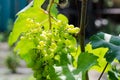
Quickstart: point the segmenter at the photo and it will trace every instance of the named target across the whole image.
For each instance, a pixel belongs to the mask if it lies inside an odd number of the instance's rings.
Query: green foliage
[[[120,53],[119,55],[120,49],[120,37],[118,36],[114,36],[104,33],[100,32],[102,33],[99,33],[91,37],[91,43],[93,48],[105,47],[109,48],[109,50],[105,56],[105,57],[108,62],[112,62],[115,58],[116,59],[120,61]]]
[[[34,26],[38,27],[36,26],[41,26],[41,24],[46,22],[47,20],[46,19],[48,18],[47,14],[43,9],[36,7],[31,7],[29,8],[23,12],[22,12],[18,14],[18,18],[16,20],[14,24],[14,27],[10,35],[9,40],[9,44],[12,45],[14,44],[12,43],[15,43],[18,39],[21,34],[22,33],[28,31],[30,29],[36,27]],[[45,17],[40,17],[43,16]]]
[[[18,14],[18,17],[14,25],[13,31],[11,33],[9,39],[9,44],[12,45],[18,40],[18,41],[14,50],[15,51],[25,60],[27,64],[34,72],[34,77],[38,80],[44,80],[42,79],[49,80],[59,80],[59,78],[56,74],[53,65],[61,66],[65,66],[63,68],[63,74],[65,74],[66,75],[68,79],[70,79],[69,76],[67,76],[66,72],[70,74],[69,69],[67,72],[66,70],[67,64],[71,64],[67,56],[68,54],[71,55],[71,53],[76,53],[77,47],[77,42],[74,36],[76,34],[79,32],[79,28],[76,27],[76,29],[73,25],[69,25],[68,22],[67,18],[65,17],[61,14],[56,17],[58,18],[52,17],[51,17],[52,25],[51,29],[49,26],[50,21],[49,23],[48,13],[46,11],[39,7],[39,5],[41,6],[42,4],[39,4],[36,2],[40,0],[35,0],[33,7],[30,7],[24,11]],[[52,15],[52,16],[56,16],[57,15]],[[54,9],[56,8],[51,8]],[[64,19],[66,20],[63,20]]]
[[[109,80],[120,80],[120,64],[118,62],[114,62],[112,63],[112,67],[108,72],[108,76]]]
[[[98,57],[90,53],[86,53],[88,52],[84,53],[81,53],[79,56],[77,62],[78,60],[77,64],[77,68],[74,72],[78,74],[80,71],[86,71],[87,70],[94,65],[98,64],[97,63],[97,61]],[[82,62],[82,63],[81,64],[81,62]]]
[[[98,64],[93,66],[92,68],[91,66],[91,70],[97,70],[98,72],[102,72],[104,68],[104,67],[107,63],[106,58],[105,60],[104,56],[108,50],[108,48],[102,48],[104,47],[93,49],[91,44],[87,44],[86,47],[86,51],[90,52],[88,53],[92,53],[96,56],[100,58],[97,59],[98,63]],[[111,67],[110,64],[109,64],[106,70],[106,72],[110,70]]]
[[[115,72],[109,71],[108,70],[109,79],[112,80],[119,80],[118,77],[117,77]]]
[[[52,16],[53,16],[57,17],[58,11],[56,8],[57,6],[57,4],[53,4],[53,6],[51,8]]]
[[[40,8],[44,2],[46,0],[34,0],[34,5],[33,6],[37,8]]]
[[[116,36],[112,36],[104,33],[98,33],[98,34],[91,37],[91,44],[87,44],[86,47],[85,52],[81,53],[79,42],[77,41],[76,36],[79,32],[80,28],[68,24],[68,20],[64,15],[60,14],[58,14],[55,3],[50,3],[48,6],[48,8],[50,4],[52,4],[52,6],[50,9],[50,16],[47,11],[41,8],[41,7],[44,2],[44,0],[34,0],[34,1],[30,3],[27,7],[18,13],[17,16],[18,16],[14,24],[14,27],[9,37],[9,45],[11,45],[11,47],[14,43],[15,45],[14,51],[18,53],[21,57],[21,58],[25,60],[28,66],[29,67],[33,69],[34,74],[33,74],[36,79],[37,80],[76,80],[81,79],[81,73],[91,69],[97,70],[101,72],[104,68],[107,62],[112,62],[115,58],[119,60],[120,60],[119,53],[120,38]],[[110,70],[111,67],[109,63],[106,72]],[[59,0],[55,0],[56,4]],[[110,75],[114,73],[109,72]],[[93,48],[98,48],[96,49]]]

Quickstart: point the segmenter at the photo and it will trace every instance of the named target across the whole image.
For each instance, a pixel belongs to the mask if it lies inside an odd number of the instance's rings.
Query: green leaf
[[[31,41],[26,39],[27,40],[21,40],[19,41],[14,49],[15,52],[19,52],[17,53],[21,55],[21,56],[26,54],[30,51],[28,50],[33,50],[31,49],[35,48],[35,46],[34,42]]]
[[[114,72],[110,71],[108,71],[109,79],[112,80],[119,80]]]
[[[90,53],[84,52],[86,53],[81,53],[79,56],[77,62],[78,60],[77,65],[77,69],[73,71],[75,74],[78,74],[79,72],[88,70],[88,69],[97,64],[97,61],[98,57]]]
[[[52,16],[57,17],[58,12],[57,7],[57,5],[55,4],[53,4],[50,11],[51,11]]]
[[[37,26],[37,24],[38,22],[43,23],[44,22],[45,23],[47,18],[47,14],[41,9],[30,7],[32,8],[30,8],[24,12],[19,14],[17,20],[15,21],[13,30],[10,34],[8,43],[10,44],[8,45],[13,45],[18,39],[21,34],[22,33],[27,31],[33,27]],[[43,16],[45,17],[42,17]]]
[[[36,54],[35,51],[36,50],[32,50],[36,47],[34,43],[35,42],[29,41],[31,40],[23,39],[25,40],[21,40],[19,41],[14,49],[15,53],[16,51],[18,55],[19,54],[21,58],[25,60],[27,65],[28,67],[29,65],[29,67],[34,65],[34,63],[35,63],[33,59],[35,58],[31,58],[36,56],[32,54]]]
[[[62,21],[68,23],[68,21],[67,17],[62,14],[58,14],[57,17],[57,19]]]
[[[120,37],[118,36],[113,36],[109,34],[104,33],[100,32],[102,33],[99,33],[95,35],[94,35],[89,39],[91,39],[91,43],[93,48],[97,48],[102,47],[109,48],[109,50],[106,54],[105,57],[107,61],[111,63],[115,58],[119,60],[120,62]]]
[[[60,65],[65,65],[69,64],[69,60],[67,56],[67,54],[63,53],[60,55]]]
[[[63,73],[66,77],[66,80],[75,80],[74,76],[73,76],[68,67],[69,66],[63,66],[62,65]]]
[[[38,7],[38,8],[42,6],[42,4],[46,1],[44,0],[34,0],[34,7]]]
[[[57,77],[59,76],[55,73],[55,68],[54,70],[53,66],[49,66],[49,73],[51,80],[61,80]]]
[[[54,0],[55,3],[59,3],[59,0]]]
[[[94,65],[91,69],[92,70],[96,70],[100,72],[102,72],[104,68],[107,63],[106,58],[105,60],[104,56],[108,50],[108,48],[103,48],[103,47],[95,49],[92,49],[92,45],[91,44],[87,44],[85,50],[89,52],[87,53],[91,53],[100,58],[97,59],[98,63],[98,65]],[[110,70],[111,67],[110,64],[109,64],[106,69],[105,71],[108,72],[106,71]]]

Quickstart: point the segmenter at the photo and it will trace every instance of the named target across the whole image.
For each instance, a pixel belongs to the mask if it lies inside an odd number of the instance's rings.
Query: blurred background
[[[0,0],[0,80],[34,80],[33,76],[32,78],[32,73],[31,69],[27,68],[26,69],[26,65],[25,62],[20,59],[19,56],[16,55],[13,51],[13,49],[8,46],[8,42],[7,44],[9,34],[13,27],[14,22],[17,16],[16,17],[16,13],[22,9],[27,5],[29,4],[30,0]]]
[[[28,68],[26,66],[25,62],[20,59],[19,56],[15,55],[12,48],[9,47],[7,43],[9,34],[13,28],[14,22],[17,16],[16,17],[16,13],[20,11],[22,9],[32,1],[33,0],[0,0],[0,80],[33,80],[32,75],[32,71]],[[119,35],[120,33],[120,0],[88,0],[87,20],[86,23],[87,23],[86,34],[87,38],[96,33],[101,31],[112,34],[117,35]],[[77,5],[76,2],[73,0],[67,0],[69,1],[69,5],[63,6],[62,5],[57,7],[59,11],[59,13],[61,13],[67,16],[69,20],[69,24],[74,24],[75,26],[79,26],[80,19],[79,21],[81,6],[81,0],[75,0],[77,1]],[[46,0],[46,2],[43,6],[44,9],[46,5],[48,0]],[[65,0],[60,0],[60,4],[63,3],[67,2],[68,1],[63,2],[61,2]]]

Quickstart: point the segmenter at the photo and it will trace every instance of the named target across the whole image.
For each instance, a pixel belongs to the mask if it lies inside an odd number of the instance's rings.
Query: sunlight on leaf
[[[109,50],[105,55],[106,60],[110,63],[113,61],[115,60],[113,59],[116,59],[120,61],[120,37],[118,36],[114,36],[109,34],[107,34],[108,35],[109,35],[109,36],[109,38],[105,38],[108,37],[108,36],[106,36],[106,35],[106,33],[100,32],[102,33],[99,33],[95,35],[94,34],[91,38],[91,43],[93,48],[97,48],[102,47],[109,48]],[[108,39],[110,40],[107,40]]]
[[[67,23],[68,23],[68,21],[67,17],[61,14],[58,14],[57,17],[57,19],[61,20]]]
[[[93,66],[91,69],[92,70],[96,70],[100,72],[102,72],[107,62],[105,58],[104,57],[104,56],[108,50],[108,48],[103,48],[103,47],[95,49],[92,49],[92,45],[91,44],[87,44],[86,47],[86,51],[90,52],[88,53],[93,53],[95,56],[100,57],[96,60],[98,61],[98,65]],[[111,68],[110,63],[105,71],[107,72],[110,68]]]
[[[34,0],[34,7],[36,7],[40,8],[45,1],[46,0]]]
[[[21,34],[22,33],[27,31],[31,28],[37,26],[41,26],[36,23],[39,22],[43,22],[47,17],[47,16],[42,9],[39,9],[31,8],[27,10],[23,13],[19,14],[17,19],[16,20],[14,24],[14,27],[11,33],[10,34],[8,43],[10,44],[8,45],[13,45],[17,40],[20,36]],[[42,17],[43,16],[45,17]]]

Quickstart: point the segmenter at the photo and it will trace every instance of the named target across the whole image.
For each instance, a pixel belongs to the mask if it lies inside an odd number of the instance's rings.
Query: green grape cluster
[[[40,23],[36,22],[33,21],[28,19],[28,21],[32,21],[34,25],[34,27],[30,28],[31,29],[24,33],[23,33],[21,37],[20,38],[21,41],[27,40],[33,43],[34,43],[35,47],[29,50],[29,53],[26,54],[27,58],[29,55],[30,60],[28,61],[26,61],[29,67],[31,67],[34,72],[34,77],[38,80],[53,80],[52,78],[55,77],[55,75],[52,76],[51,74],[55,73],[55,68],[54,70],[53,65],[66,65],[68,62],[62,58],[67,57],[67,54],[69,54],[73,52],[76,52],[77,48],[77,43],[75,37],[74,39],[74,35],[78,33],[80,29],[71,25],[68,24],[59,20],[55,21],[56,20],[52,20],[52,25],[51,30],[45,27],[49,25],[41,25]],[[51,70],[52,72],[52,73],[50,72]],[[57,79],[56,77],[55,79]]]

